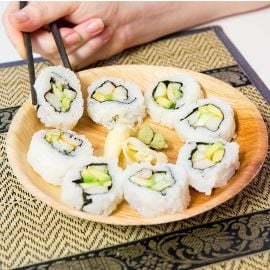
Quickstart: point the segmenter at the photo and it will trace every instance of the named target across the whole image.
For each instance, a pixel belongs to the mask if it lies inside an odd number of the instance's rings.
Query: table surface
[[[258,74],[270,90],[270,78],[269,74],[270,66],[270,36],[269,32],[270,18],[270,8],[269,8],[245,14],[239,15],[223,19],[214,21],[208,24],[201,26],[220,25],[228,36],[240,51],[249,63]],[[0,24],[0,34],[1,46],[0,63],[15,61],[21,59],[9,41],[6,35],[2,24]],[[8,3],[5,1],[0,3],[0,16],[1,18]]]

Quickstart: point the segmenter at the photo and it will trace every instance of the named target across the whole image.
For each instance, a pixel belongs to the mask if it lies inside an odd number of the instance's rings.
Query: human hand
[[[229,3],[225,2],[221,3],[175,2],[61,2],[30,2],[30,4],[18,13],[18,4],[12,3],[5,13],[3,20],[7,33],[12,42],[20,54],[24,56],[24,51],[23,40],[21,31],[32,32],[33,50],[49,60],[55,64],[60,63],[59,56],[51,33],[41,27],[59,19],[63,20],[74,25],[73,27],[60,27],[60,31],[72,66],[77,69],[113,55],[127,48],[137,45],[145,43],[171,33],[196,25],[219,18],[264,7],[269,5],[269,3]]]
[[[19,12],[19,6],[18,2],[12,2],[7,9],[3,17],[3,23],[8,36],[22,58],[26,58],[26,53],[24,45],[22,31],[27,32],[32,32],[31,36],[33,51],[38,53],[55,64],[59,64],[61,62],[53,36],[44,26],[56,20],[61,19],[61,25],[59,29],[61,35],[67,51],[68,55],[78,60],[72,63],[74,67],[79,61],[79,58],[84,58],[80,62],[82,63],[104,45],[112,37],[112,30],[105,27],[102,20],[93,16],[80,19],[80,12],[70,18],[70,16],[79,6],[75,3],[53,3],[47,4],[43,2],[30,3],[27,7],[22,10],[24,12]]]

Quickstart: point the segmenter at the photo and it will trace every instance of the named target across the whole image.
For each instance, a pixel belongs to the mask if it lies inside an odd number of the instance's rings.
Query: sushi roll
[[[226,185],[229,179],[233,176],[240,165],[239,160],[239,145],[235,142],[227,142],[222,139],[210,139],[202,141],[186,143],[180,150],[177,162],[177,166],[183,166],[187,174],[190,185],[197,190],[210,196],[213,188],[220,187]]]
[[[185,106],[190,103],[195,101],[200,98],[203,98],[203,94],[200,87],[199,83],[195,79],[189,75],[183,74],[179,74],[177,75],[163,78],[163,79],[156,82],[145,92],[145,99],[148,113],[153,121],[165,126],[169,128],[174,128],[174,118],[176,114],[180,111],[184,110]]]
[[[64,203],[72,207],[92,214],[109,215],[114,211],[123,198],[123,190],[122,183],[120,179],[121,170],[117,165],[116,160],[102,157],[91,157],[85,162],[83,162],[78,166],[67,174],[63,182],[61,194],[61,198]]]
[[[187,178],[184,170],[183,169],[172,164],[161,164],[154,166],[148,163],[142,163],[140,164],[135,164],[128,167],[122,176],[124,184],[124,196],[128,203],[141,214],[144,216],[149,217],[165,214],[180,212],[187,208],[190,198]]]
[[[233,110],[229,104],[217,98],[210,98],[206,99],[202,99],[190,105],[186,108],[184,113],[180,114],[176,117],[175,124],[176,133],[186,141],[198,141],[209,138],[222,138],[228,141],[235,137],[235,125],[234,114]]]
[[[93,153],[92,145],[85,136],[79,135],[72,131],[63,131],[55,129],[53,130],[41,130],[33,135],[27,155],[27,160],[36,172],[47,182],[54,185],[60,185],[66,173],[78,163],[90,157]]]
[[[74,72],[61,66],[51,66],[43,69],[37,78],[34,86],[37,94],[37,115],[41,122],[45,124],[45,126],[65,130],[72,129],[77,123],[83,113],[83,101],[80,83]]]
[[[93,82],[88,89],[88,93],[87,110],[89,115],[92,120],[98,124],[102,125],[109,129],[114,128],[118,124],[134,125],[141,122],[145,116],[145,112],[144,99],[140,89],[136,84],[130,82],[124,81],[118,78],[103,78]]]

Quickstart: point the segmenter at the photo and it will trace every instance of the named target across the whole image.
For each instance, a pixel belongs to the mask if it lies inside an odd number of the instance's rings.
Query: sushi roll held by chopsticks
[[[43,69],[37,78],[34,85],[37,95],[37,115],[41,122],[45,124],[48,127],[58,128],[64,130],[72,129],[77,123],[83,113],[83,101],[80,83],[74,72],[61,66],[52,66]]]

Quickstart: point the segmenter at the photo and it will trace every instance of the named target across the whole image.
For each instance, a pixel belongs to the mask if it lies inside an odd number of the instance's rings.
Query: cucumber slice
[[[107,165],[91,165],[91,169],[92,168],[96,170],[100,171],[107,174],[108,172],[108,170]]]
[[[204,113],[200,115],[198,120],[195,124],[194,126],[198,127],[205,126],[207,122],[209,122],[213,117],[214,116],[210,113]]]
[[[57,96],[50,92],[48,92],[45,96],[46,101],[51,105],[58,111],[62,110],[61,109],[61,104],[60,100]]]
[[[160,97],[159,96],[156,100],[156,103],[167,109],[171,109],[175,107],[175,103],[170,100],[166,98]]]
[[[181,84],[179,83],[169,83],[167,89],[167,95],[169,99],[175,103],[177,100],[183,97],[183,93],[180,88],[181,88]]]
[[[214,115],[212,118],[208,120],[205,124],[205,127],[211,131],[215,131],[217,130],[219,126],[222,121],[222,119],[218,117],[214,117]]]
[[[200,114],[198,111],[196,111],[193,113],[188,117],[189,123],[191,126],[195,126],[195,125],[197,122],[199,118]]]
[[[201,144],[197,145],[197,148],[199,152],[203,154],[209,149],[210,145],[204,144]]]
[[[122,101],[126,100],[128,98],[128,94],[127,89],[123,88],[125,87],[119,86],[115,88],[113,92],[112,97],[113,100]]]
[[[166,173],[155,173],[152,177],[152,179],[155,183],[164,181],[166,177]]]
[[[163,82],[159,82],[154,92],[154,98],[156,99],[160,97],[164,97],[165,98],[167,94],[167,88],[165,83]]]
[[[105,96],[111,94],[113,93],[111,92],[113,92],[115,88],[113,84],[111,82],[107,81],[107,82],[102,85],[102,86],[97,89],[96,88],[96,92],[98,92],[103,95]]]

